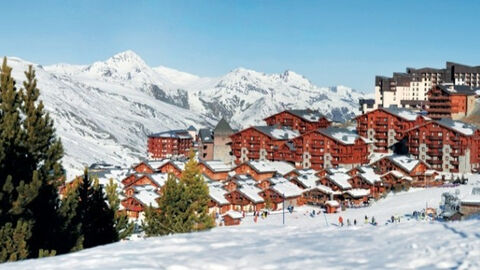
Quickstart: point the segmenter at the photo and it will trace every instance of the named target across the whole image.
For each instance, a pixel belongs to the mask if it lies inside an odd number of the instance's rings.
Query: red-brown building
[[[231,148],[234,156],[236,164],[240,164],[249,160],[274,160],[274,153],[287,141],[299,136],[299,132],[285,127],[273,126],[255,126],[248,128],[231,135],[232,143]]]
[[[382,174],[382,181],[388,184],[389,182],[384,180],[396,180],[391,177],[398,178],[397,180],[402,182],[407,181],[411,184],[409,185],[421,186],[429,183],[433,181],[435,176],[429,172],[428,173],[430,167],[428,164],[420,160],[403,155],[388,155],[372,163],[371,165],[378,174]],[[399,179],[399,174],[404,175]],[[398,172],[394,174],[390,172]]]
[[[227,179],[228,177],[229,172],[232,170],[232,166],[226,164],[221,161],[201,161],[200,163],[199,161],[199,166],[200,170],[204,176],[211,180],[222,181]]]
[[[193,146],[193,139],[187,130],[171,130],[169,131],[152,134],[148,136],[148,154],[150,159],[159,159],[180,157],[184,157],[188,156],[190,150]]]
[[[408,140],[407,145],[410,155],[416,159],[426,162],[431,168],[441,171],[465,173],[478,170],[480,163],[480,132],[475,126],[454,120],[444,118],[438,121],[430,122],[411,129],[407,131]]]
[[[403,132],[427,121],[425,118],[409,110],[392,107],[387,108],[380,108],[361,115],[356,117],[357,125],[357,133],[361,136],[373,141],[371,148],[374,152],[387,153],[392,146],[403,138]]]
[[[443,118],[459,119],[471,114],[475,106],[475,90],[479,90],[465,85],[437,85],[428,92],[428,106],[427,111],[430,118],[437,120]]]
[[[274,160],[283,160],[291,162],[295,164],[297,168],[311,168],[316,170],[320,170],[324,168],[339,167],[351,168],[360,165],[368,163],[369,149],[370,141],[349,130],[342,128],[330,127],[325,129],[319,129],[312,131],[306,133],[285,143],[274,155]]]
[[[289,127],[290,129],[297,130],[302,134],[306,132],[320,128],[325,128],[329,127],[331,123],[324,115],[317,111],[310,110],[286,110],[270,116],[264,119],[269,126],[279,125],[280,126]]]
[[[230,226],[239,225],[243,216],[242,214],[236,211],[229,211],[223,215],[223,219],[225,227],[226,226]]]

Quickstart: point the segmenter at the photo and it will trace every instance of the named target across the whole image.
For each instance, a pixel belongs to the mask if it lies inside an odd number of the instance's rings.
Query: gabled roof
[[[422,161],[403,155],[392,155],[385,157],[386,158],[396,165],[409,173],[416,167],[421,163],[423,163]]]
[[[254,126],[251,128],[253,128],[266,135],[270,137],[271,138],[278,140],[287,140],[295,138],[301,135],[300,134],[299,132],[286,127],[272,126]]]
[[[213,143],[213,134],[211,130],[212,129],[205,128],[203,128],[199,130],[199,136],[198,136],[200,141],[204,143]]]
[[[230,125],[228,123],[223,117],[218,123],[214,129],[213,134],[214,132],[214,136],[229,136],[233,134],[234,132]]]
[[[224,189],[223,188],[210,185],[209,186],[209,194],[210,198],[216,202],[220,205],[225,205],[230,204],[228,200],[225,198],[225,194],[229,193]]]
[[[324,177],[328,180],[333,183],[337,186],[341,188],[342,190],[351,189],[352,187],[348,181],[350,178],[350,176],[348,174],[339,172],[338,173],[327,175]]]
[[[414,127],[406,131],[409,131],[414,130],[427,125],[437,124],[448,129],[466,136],[470,136],[473,135],[478,128],[474,125],[459,121],[450,119],[448,118],[442,118],[442,119],[435,121],[431,121]]]
[[[189,131],[197,131],[197,129],[191,125],[186,129]]]
[[[237,211],[229,210],[229,211],[222,215],[223,216],[228,216],[234,219],[239,219],[243,218],[243,217],[242,213],[241,213]]]
[[[292,183],[286,179],[282,177],[278,177],[276,178],[272,178],[271,181],[274,184],[270,186],[270,188],[283,197],[288,198],[301,196],[303,190],[301,189],[296,185]]]
[[[232,166],[224,163],[223,161],[213,160],[211,161],[199,161],[201,162],[199,163],[204,165],[212,171],[215,172],[228,172],[232,170]]]

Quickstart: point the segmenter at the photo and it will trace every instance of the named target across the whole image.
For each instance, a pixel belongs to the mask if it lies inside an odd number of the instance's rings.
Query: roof
[[[159,196],[155,191],[155,187],[148,185],[144,186],[136,186],[135,189],[135,193],[133,197],[146,206],[158,207],[157,198],[158,200]]]
[[[187,128],[187,131],[197,131],[197,129],[191,125]]]
[[[288,110],[286,111],[306,121],[311,122],[315,122],[319,121],[322,118],[327,118],[323,114],[318,111],[314,110],[306,109],[297,109],[293,110]]]
[[[282,177],[276,177],[278,178],[273,178],[270,180],[274,183],[270,188],[279,194],[286,198],[297,197],[301,196],[303,190],[301,189],[296,185],[292,183],[286,179]]]
[[[301,135],[300,134],[299,132],[286,127],[272,126],[253,126],[253,128],[257,130],[274,139],[281,140],[287,140],[295,138]]]
[[[445,118],[440,119],[442,120],[434,121],[437,123],[448,128],[468,136],[475,134],[473,133],[478,129],[474,125],[468,124],[460,121],[456,121],[451,119]]]
[[[340,187],[342,190],[351,189],[352,187],[348,181],[350,178],[349,174],[338,172],[330,175],[328,175],[326,177],[327,179],[332,182],[336,185]]]
[[[387,112],[391,114],[399,117],[409,121],[415,121],[419,115],[416,113],[410,110],[402,108],[399,108],[395,106],[391,106],[387,108],[381,108],[379,109]]]
[[[237,189],[240,193],[244,195],[253,202],[256,203],[264,202],[264,200],[259,194],[260,191],[262,190],[256,187],[252,184],[244,184],[246,185],[242,185],[239,189]]]
[[[303,174],[293,178],[295,179],[299,182],[306,188],[311,188],[316,186],[316,182],[320,179],[314,174]]]
[[[328,200],[330,201],[326,201],[325,204],[333,207],[339,207],[339,202],[334,200]]]
[[[382,181],[380,175],[376,174],[373,168],[364,166],[358,168],[360,172],[360,173],[357,175],[366,181],[370,184],[373,185],[377,182],[381,182]]]
[[[282,175],[284,175],[290,172],[295,170],[295,167],[291,164],[287,162],[281,161],[248,161],[248,165],[249,163],[253,169],[259,173],[276,172]]]
[[[158,132],[160,133],[155,133],[148,135],[148,137],[159,138],[169,138],[188,139],[193,139],[187,130],[168,130],[170,131]]]
[[[243,218],[243,217],[242,213],[241,213],[237,211],[235,211],[231,210],[227,212],[223,215],[221,216],[229,216],[234,219],[239,219]]]
[[[370,190],[368,189],[351,189],[344,192],[355,198],[365,197],[366,196],[370,195]]]
[[[229,136],[234,133],[233,129],[231,127],[228,123],[223,117],[218,123],[214,129],[213,134],[214,132],[214,136]]]
[[[199,140],[204,143],[213,143],[213,134],[211,129],[206,128],[202,128],[201,130],[200,128],[198,135],[199,133]]]
[[[411,172],[421,161],[409,157],[404,155],[391,155],[386,157],[387,158],[395,164],[401,168],[408,172]]]
[[[228,172],[232,170],[232,166],[224,163],[223,161],[213,160],[211,161],[201,161],[200,163],[205,165],[207,167],[214,172]]]
[[[476,90],[479,90],[479,88],[475,88],[465,85],[464,85],[443,84],[437,86],[439,89],[448,94],[452,94],[471,95],[475,95]]]
[[[302,192],[304,192],[314,190],[316,189],[325,194],[341,194],[340,192],[334,191],[329,187],[321,184],[319,184],[317,185],[312,187]]]
[[[326,128],[316,129],[318,130],[316,131],[327,136],[343,144],[347,145],[351,145],[355,143],[355,140],[359,138],[363,140],[367,143],[370,141],[364,138],[363,138],[356,133],[350,130],[345,128],[333,127],[330,127]]]
[[[209,194],[210,198],[216,202],[220,205],[225,205],[229,204],[229,202],[225,197],[224,195],[227,194],[227,191],[220,187],[209,185]]]

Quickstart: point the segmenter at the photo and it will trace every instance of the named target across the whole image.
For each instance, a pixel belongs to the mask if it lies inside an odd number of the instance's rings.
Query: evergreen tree
[[[98,184],[98,180],[92,181],[89,177],[87,168],[85,169],[84,176],[78,187],[79,201],[76,213],[80,218],[80,225],[83,238],[83,247],[88,248],[114,242],[118,240],[118,235],[114,226],[114,213],[107,204],[105,196],[103,192],[103,188]]]
[[[208,213],[209,191],[208,187],[201,173],[197,162],[194,157],[194,153],[190,151],[190,156],[180,179],[180,182],[184,183],[186,192],[185,199],[188,205],[187,212],[191,217],[194,223],[193,230],[198,231],[212,228],[214,225],[213,217]]]
[[[135,224],[129,221],[128,217],[125,211],[120,211],[120,199],[118,195],[118,190],[117,192],[118,185],[112,181],[114,179],[110,179],[108,184],[105,189],[107,197],[108,202],[110,207],[114,213],[114,225],[119,239],[124,239],[132,234],[134,230]]]
[[[190,213],[191,209],[186,197],[186,187],[184,183],[177,180],[173,174],[169,174],[168,178],[164,186],[162,195],[158,200],[158,209],[149,206],[145,211],[144,230],[147,236],[165,235],[170,234],[188,232],[192,231],[194,223],[192,213]]]
[[[63,220],[63,225],[62,232],[70,232],[64,234],[62,249],[70,249],[67,251],[77,251],[83,249],[83,242],[84,238],[81,231],[81,218],[78,213],[79,203],[79,193],[78,186],[81,182],[82,177],[78,177],[74,179],[72,185],[66,187],[66,192],[62,200],[60,208],[60,214]]]
[[[11,75],[11,68],[7,66],[6,58],[5,57],[0,73],[0,191],[0,239],[3,243],[0,247],[0,261],[23,259],[30,255],[28,248],[28,242],[32,233],[32,227],[35,223],[31,213],[27,209],[28,205],[37,197],[41,184],[42,184],[37,172],[29,170],[29,157],[25,141],[26,135],[21,126],[21,98],[15,86],[15,82]],[[28,168],[23,168],[24,164]]]

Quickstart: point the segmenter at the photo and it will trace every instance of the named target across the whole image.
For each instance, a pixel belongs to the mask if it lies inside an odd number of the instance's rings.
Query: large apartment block
[[[443,85],[438,85],[432,88],[428,93],[427,113],[430,118],[437,120],[443,118],[450,118],[455,120],[460,119],[469,115],[474,111],[476,98],[476,91],[477,89],[470,86],[462,85],[445,84]]]
[[[428,92],[435,86],[445,83],[450,83],[454,85],[463,85],[473,87],[480,87],[480,66],[474,67],[451,62],[447,62],[445,69],[425,68],[416,69],[414,68],[407,68],[405,73],[393,73],[393,77],[376,76],[375,81],[375,108],[384,107],[388,107],[394,105],[407,108],[412,107],[424,107],[428,98]]]

